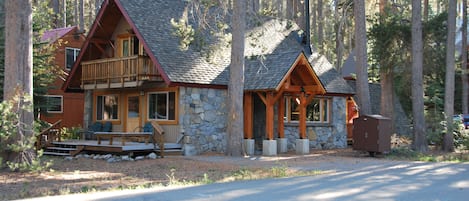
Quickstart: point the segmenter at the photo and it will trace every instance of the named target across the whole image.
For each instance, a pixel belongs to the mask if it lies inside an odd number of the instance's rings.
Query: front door
[[[140,131],[139,129],[140,125],[140,116],[141,118],[139,95],[137,94],[135,95],[128,95],[127,100],[127,113],[126,130],[127,132]]]

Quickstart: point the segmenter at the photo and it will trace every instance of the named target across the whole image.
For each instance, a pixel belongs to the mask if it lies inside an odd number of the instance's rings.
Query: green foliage
[[[182,51],[183,50],[187,50],[194,39],[195,32],[191,25],[190,25],[183,19],[179,19],[177,22],[176,20],[172,18],[171,20],[171,24],[173,28],[173,35],[177,36],[180,40],[179,45]]]
[[[4,159],[0,159],[0,167],[4,167],[6,166],[13,171],[39,171],[48,166],[43,164],[37,157],[34,151],[35,136],[29,136],[24,133],[33,131],[33,125],[27,125],[20,121],[21,115],[23,111],[32,111],[32,102],[31,98],[25,94],[17,94],[12,100],[0,102],[0,156],[7,157]],[[40,156],[42,153],[38,153]]]
[[[62,139],[80,139],[81,136],[80,135],[82,131],[83,130],[79,127],[73,127],[69,128],[63,127],[60,131]]]

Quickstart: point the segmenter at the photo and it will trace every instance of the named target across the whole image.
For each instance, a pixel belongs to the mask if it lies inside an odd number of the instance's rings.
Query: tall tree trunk
[[[51,5],[53,13],[53,28],[58,28],[60,25],[60,4],[59,0],[52,0],[51,3]]]
[[[454,151],[453,136],[453,125],[454,103],[455,75],[455,43],[456,21],[456,0],[449,0],[447,25],[448,29],[447,39],[446,60],[446,66],[445,89],[445,101],[444,112],[446,116],[447,127],[447,131],[444,137],[443,149],[446,151]]]
[[[293,3],[294,0],[287,0],[286,5],[286,19],[293,20],[294,18]]]
[[[424,107],[424,103],[423,99],[424,95],[423,84],[423,51],[422,32],[421,9],[421,1],[412,1],[412,32],[411,36],[412,40],[412,104],[413,118],[414,116],[413,126],[413,149],[420,152],[426,152],[428,149],[425,130]]]
[[[32,98],[33,94],[33,61],[32,48],[33,44],[32,39],[32,4],[31,0],[5,0],[5,7],[6,12],[5,23],[5,68],[4,91],[4,100],[11,100],[16,95],[22,95],[16,92],[24,93]],[[17,143],[25,142],[24,140],[33,138],[33,133],[32,128],[34,117],[32,110],[19,109],[21,126],[18,127],[18,133],[14,142]],[[35,156],[35,151],[31,148],[24,151],[21,155],[17,153],[9,156],[7,160],[21,163],[25,162],[30,164]],[[20,108],[24,105],[33,104],[27,102],[23,99],[20,103]]]
[[[395,133],[394,124],[395,121],[393,112],[394,110],[394,100],[393,94],[394,96],[393,83],[393,65],[388,65],[384,62],[380,62],[380,77],[381,93],[380,110],[380,114],[391,119],[391,123],[392,133]],[[387,13],[386,12],[386,8],[387,0],[380,0],[380,11],[379,11],[381,16],[386,17]]]
[[[78,6],[79,16],[79,22],[78,27],[79,25],[79,30],[80,32],[84,32],[85,31],[84,22],[84,0],[79,0]]]
[[[424,5],[423,18],[425,22],[428,21],[429,9],[429,0],[424,0]]]
[[[317,33],[318,41],[318,48],[320,51],[321,52],[325,52],[323,46],[323,29],[324,25],[323,12],[323,2],[322,0],[318,0],[317,7],[317,17],[318,23],[317,27],[318,31]]]
[[[228,115],[227,140],[228,140],[226,154],[230,156],[239,156],[244,155],[243,130],[244,132],[243,111],[244,77],[244,64],[245,34],[245,24],[246,0],[234,0],[234,10],[232,22],[232,45],[231,54],[230,77],[228,88],[229,105],[228,103],[229,111]]]
[[[368,81],[368,77],[367,52],[367,43],[365,15],[365,6],[363,0],[354,0],[355,31],[356,62],[357,78],[357,93],[359,100],[359,104],[360,114],[363,115],[371,114],[371,108],[369,88]]]
[[[467,1],[463,0],[463,10],[462,15],[463,15],[462,36],[462,68],[461,66],[462,72],[462,76],[461,74],[462,80],[462,113],[465,114],[469,114],[469,70],[467,64],[467,22],[468,24],[467,15]]]

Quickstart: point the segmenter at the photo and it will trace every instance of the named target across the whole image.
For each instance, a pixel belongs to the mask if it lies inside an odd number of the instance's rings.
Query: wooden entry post
[[[244,95],[244,138],[247,139],[253,139],[253,108],[252,93],[250,92],[246,92]]]
[[[314,94],[310,94],[307,97],[305,92],[302,92],[299,98],[300,102],[299,107],[299,138],[302,139],[306,139],[306,109],[309,104],[310,104],[314,97]]]
[[[265,97],[261,92],[257,92],[258,95],[265,105],[266,107],[266,137],[269,141],[274,139],[274,106],[277,99],[281,96],[282,96],[282,92],[278,93],[274,96],[273,92],[266,92],[266,93]]]

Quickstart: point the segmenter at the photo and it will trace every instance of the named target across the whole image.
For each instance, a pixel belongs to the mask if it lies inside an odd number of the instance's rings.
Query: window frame
[[[176,91],[152,91],[154,92],[149,92],[147,93],[146,104],[146,117],[147,121],[151,121],[166,122],[170,123],[173,122],[177,123],[178,115],[178,95]],[[166,94],[166,103],[167,101],[166,108],[166,119],[150,118],[150,101],[151,95],[155,95],[153,94]],[[169,102],[170,104],[170,93],[174,93],[174,119],[169,119],[170,114],[170,107]]]
[[[49,113],[53,113],[57,114],[59,113],[63,113],[63,96],[61,95],[44,95],[46,98],[46,104],[47,102],[46,108],[46,112]],[[60,111],[51,111],[49,105],[49,98],[60,98]]]
[[[144,55],[144,50],[143,45],[138,39],[135,34],[121,34],[117,36],[118,40],[118,45],[117,52],[119,57],[129,57],[137,55]],[[127,49],[128,55],[124,55],[124,42],[128,40],[128,44]],[[136,40],[138,43],[138,54],[135,54],[135,44]]]
[[[66,47],[65,48],[65,69],[69,71],[73,69],[74,64],[76,61],[81,50],[80,48]],[[69,68],[68,66],[68,58],[67,60],[68,54],[67,55],[68,51],[68,50],[72,50],[73,52],[74,61],[73,62]]]
[[[320,109],[319,113],[320,120],[318,121],[308,121],[307,119],[306,123],[311,124],[330,124],[331,122],[332,98],[330,97],[320,96],[316,96],[312,99],[315,100],[319,100],[319,105],[320,103],[319,109]],[[291,116],[292,116],[291,106],[291,102],[294,101],[295,96],[284,96],[285,101],[285,105],[284,122],[289,123],[299,123],[299,120],[292,120]],[[326,119],[324,119],[324,115],[326,115]],[[308,113],[308,110],[305,112]]]
[[[121,106],[119,100],[121,98],[119,94],[97,94],[93,97],[95,97],[94,112],[94,119],[97,121],[109,121],[116,122],[120,121],[121,110]],[[103,111],[100,112],[103,114],[103,116],[100,120],[98,117],[98,106],[99,102],[98,100],[100,96],[104,97],[109,96],[115,96],[117,99],[117,106],[116,110],[117,114],[117,118],[115,119],[111,118],[107,119],[104,119],[104,111],[104,107],[102,107]],[[105,100],[104,98],[103,100]]]

